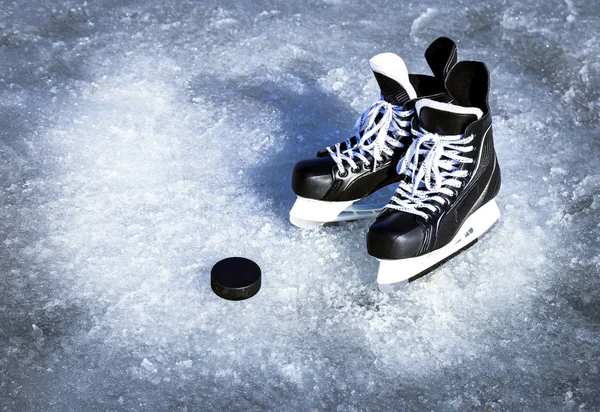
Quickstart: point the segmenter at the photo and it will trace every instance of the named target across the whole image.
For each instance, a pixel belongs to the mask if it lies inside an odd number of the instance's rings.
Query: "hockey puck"
[[[247,299],[253,296],[260,290],[261,284],[261,270],[259,266],[251,260],[240,257],[230,257],[217,262],[213,267],[211,271],[211,287],[215,294],[224,299],[231,300],[242,300]]]

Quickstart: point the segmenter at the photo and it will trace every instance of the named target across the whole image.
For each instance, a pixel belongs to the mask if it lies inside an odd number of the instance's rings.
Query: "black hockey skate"
[[[329,222],[362,219],[376,216],[384,205],[369,205],[353,206],[354,203],[381,188],[399,181],[396,166],[412,142],[410,127],[416,101],[426,96],[439,101],[450,101],[444,86],[444,80],[449,70],[457,61],[456,45],[452,40],[442,37],[434,41],[425,52],[426,59],[435,76],[409,74],[402,59],[393,53],[385,53],[374,56],[369,63],[381,90],[381,98],[370,106],[356,122],[354,137],[318,152],[315,158],[303,160],[296,164],[293,172],[292,187],[298,197],[290,212],[290,220],[294,225],[302,227],[316,226]]]
[[[488,104],[489,72],[482,62],[463,61],[455,65],[446,78],[446,87],[452,98],[452,103],[444,103],[424,98],[415,104],[416,115],[412,122],[412,132],[415,138],[399,166],[399,172],[402,179],[395,194],[370,228],[367,235],[367,246],[369,254],[379,259],[380,263],[377,281],[381,291],[390,292],[426,273],[441,263],[472,244],[498,220],[500,213],[494,198],[500,189],[501,179],[492,137],[491,116]]]

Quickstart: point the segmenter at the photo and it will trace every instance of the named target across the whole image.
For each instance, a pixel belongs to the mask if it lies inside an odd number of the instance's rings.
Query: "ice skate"
[[[493,143],[491,117],[488,104],[489,74],[484,63],[464,61],[456,64],[446,78],[446,87],[452,98],[452,104],[426,99],[419,100],[415,105],[416,114],[412,124],[412,132],[415,138],[398,168],[402,180],[395,194],[370,228],[367,237],[368,253],[380,260],[377,282],[381,291],[390,292],[424,274],[471,245],[497,221],[500,214],[494,198],[500,189],[500,171]]]
[[[381,91],[380,99],[374,103],[360,116],[355,125],[353,136],[345,141],[318,152],[316,157],[298,162],[293,170],[292,187],[298,197],[290,212],[290,222],[299,227],[317,226],[329,222],[363,219],[377,216],[385,204],[375,205],[355,205],[355,203],[387,185],[397,183],[400,178],[396,171],[396,166],[412,142],[410,127],[416,101],[425,97],[442,102],[450,100],[444,86],[444,80],[449,70],[456,62],[456,45],[451,39],[439,38],[427,48],[425,56],[434,76],[409,74],[402,59],[393,53],[385,53],[374,56],[369,62]]]

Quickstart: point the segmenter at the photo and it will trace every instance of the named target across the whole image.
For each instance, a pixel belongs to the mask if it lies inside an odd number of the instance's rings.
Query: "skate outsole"
[[[465,221],[452,240],[446,246],[424,255],[412,258],[392,260],[379,259],[380,263],[377,281],[379,289],[386,293],[392,293],[411,282],[420,278],[435,269],[475,243],[479,237],[489,230],[499,218],[500,214],[496,201],[492,200],[475,212]]]
[[[357,220],[372,218],[378,215],[385,204],[365,205],[355,205],[360,199],[350,201],[334,202],[330,202],[304,198],[298,196],[296,201],[290,211],[290,222],[294,225],[303,228],[311,228],[320,226],[326,223]]]

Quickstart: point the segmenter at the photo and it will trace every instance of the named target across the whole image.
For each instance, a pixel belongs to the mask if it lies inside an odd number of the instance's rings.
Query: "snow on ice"
[[[420,2],[256,1],[50,1],[0,2],[0,410],[480,410],[597,410],[600,406],[600,258],[600,144],[600,3],[579,1],[479,2],[424,0]],[[423,52],[429,42],[443,34],[458,41],[459,58],[485,60],[491,71],[495,140],[504,179],[499,197],[502,219],[476,246],[396,295],[381,294],[375,288],[376,261],[367,255],[363,240],[370,221],[342,224],[306,231],[290,226],[286,217],[294,199],[289,180],[294,162],[347,137],[357,115],[377,97],[377,88],[366,62],[374,54],[391,50],[403,56],[411,72],[427,72]],[[257,296],[245,302],[227,302],[213,295],[208,282],[210,268],[218,259],[239,255],[254,259],[263,268],[263,287]]]

